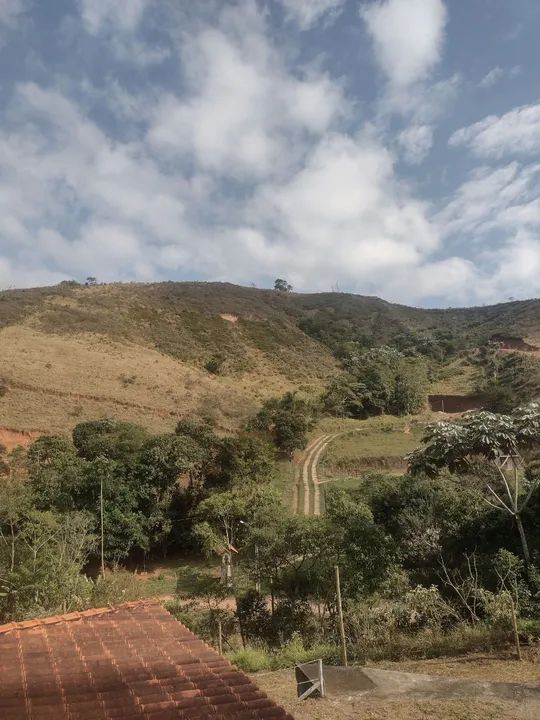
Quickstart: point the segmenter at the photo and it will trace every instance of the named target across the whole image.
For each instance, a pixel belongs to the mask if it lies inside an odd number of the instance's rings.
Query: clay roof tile
[[[0,670],[1,674],[0,715],[1,720],[87,720],[239,720],[292,720],[291,716],[261,693],[246,675],[238,671],[214,650],[177,621],[156,601],[139,601],[114,607],[100,608],[0,626]]]

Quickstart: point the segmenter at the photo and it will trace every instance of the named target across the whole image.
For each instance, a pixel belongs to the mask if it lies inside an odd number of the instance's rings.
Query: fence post
[[[222,654],[222,624],[221,619],[218,619],[218,651],[221,656]]]
[[[513,599],[511,595],[510,596],[511,610],[514,639],[517,654],[517,658],[520,662],[522,659],[517,621],[515,607]]]
[[[339,566],[335,566],[336,589],[337,607],[338,615],[341,646],[341,660],[344,667],[348,666],[347,657],[347,653],[344,623],[342,605],[340,582]]]

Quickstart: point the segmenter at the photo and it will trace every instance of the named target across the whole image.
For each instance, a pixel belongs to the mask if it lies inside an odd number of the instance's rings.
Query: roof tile
[[[223,658],[165,611],[159,603],[145,601],[125,604],[115,608],[101,608],[0,626],[0,719],[6,720],[293,720],[255,687],[248,677],[234,668]]]

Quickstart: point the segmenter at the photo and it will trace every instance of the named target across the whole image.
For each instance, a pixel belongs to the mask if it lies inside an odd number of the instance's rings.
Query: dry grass
[[[297,700],[293,669],[268,673],[260,673],[252,676],[256,684],[290,712],[298,720],[356,720],[360,717],[364,720],[455,720],[537,720],[539,715],[538,707],[508,701],[464,698],[460,699],[430,699],[401,697],[390,699],[376,699],[352,700],[345,697],[314,700],[301,702]],[[375,664],[378,668],[410,672],[425,673],[447,677],[500,682],[519,682],[540,683],[540,666],[535,652],[529,651],[522,663],[503,657],[479,656],[468,656],[463,658],[393,663],[387,662]]]
[[[114,341],[102,336],[82,333],[75,336],[55,335],[41,332],[27,325],[5,327],[0,333],[0,364],[3,380],[9,390],[0,401],[0,425],[23,430],[67,431],[83,420],[104,417],[116,417],[139,423],[154,431],[170,430],[178,417],[192,414],[209,417],[224,432],[240,426],[265,398],[294,388],[291,380],[275,372],[264,359],[253,350],[255,371],[241,377],[215,376],[150,348]]]
[[[423,673],[448,677],[497,682],[540,683],[540,648],[522,648],[523,661],[517,662],[512,651],[505,654],[474,654],[456,658],[439,658],[427,660],[403,661],[398,663],[387,661],[378,662],[373,666],[381,669],[396,670],[407,672]]]

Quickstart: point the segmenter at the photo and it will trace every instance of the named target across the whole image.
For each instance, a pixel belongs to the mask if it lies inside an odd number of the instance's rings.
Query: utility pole
[[[256,579],[255,586],[256,592],[261,593],[261,587],[259,567],[259,547],[257,544],[255,547],[255,567]]]
[[[344,623],[342,605],[340,582],[339,566],[335,565],[336,594],[339,627],[341,646],[341,658],[342,666],[347,667],[348,664],[347,659],[347,653]]]
[[[100,473],[100,513],[101,535],[101,574],[103,578],[105,573],[104,556],[104,529],[103,494],[103,473]]]
[[[218,619],[218,651],[221,656],[222,654],[223,649],[222,646],[222,624],[221,619]]]
[[[510,593],[511,612],[512,624],[517,658],[520,662],[522,659],[518,628],[515,605],[512,597]]]

